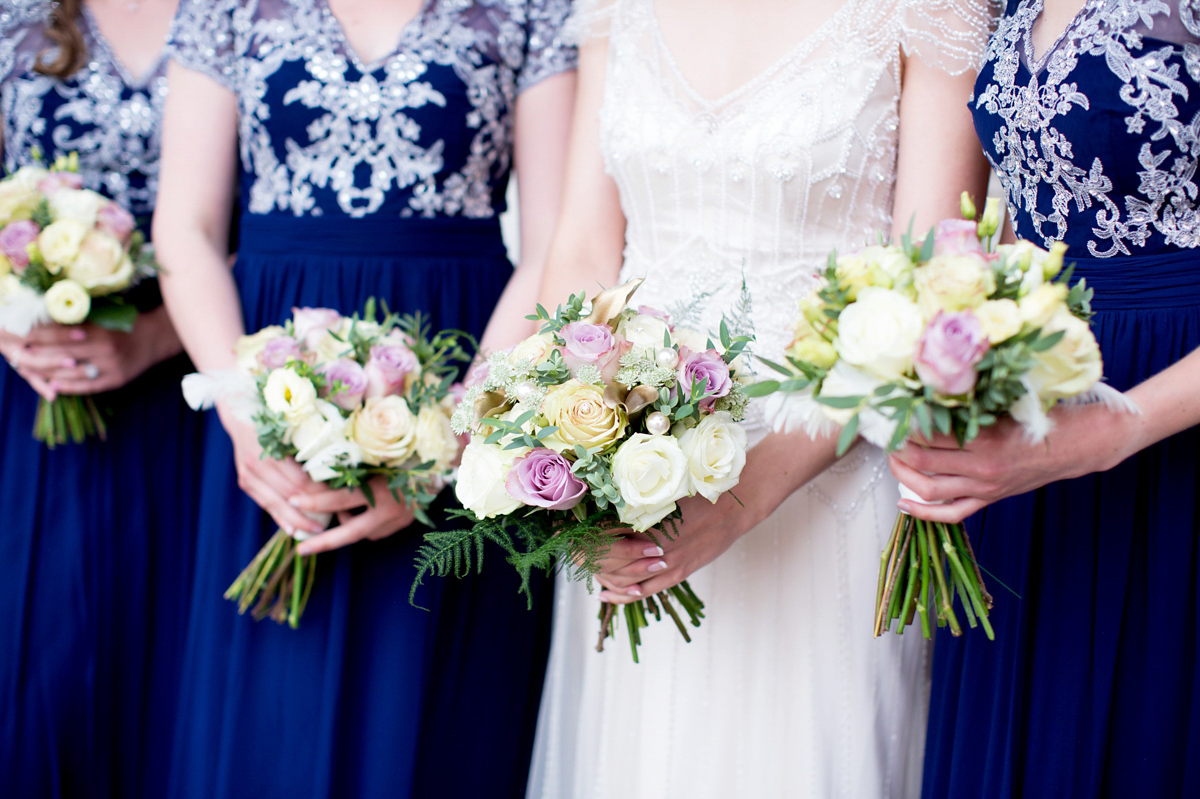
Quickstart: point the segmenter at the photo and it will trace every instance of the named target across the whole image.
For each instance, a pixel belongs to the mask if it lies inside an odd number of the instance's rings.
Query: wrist
[[[1101,402],[1085,406],[1064,408],[1058,420],[1064,431],[1072,440],[1086,442],[1086,452],[1069,455],[1071,477],[1110,470],[1141,449],[1143,419],[1142,415],[1108,407]]]

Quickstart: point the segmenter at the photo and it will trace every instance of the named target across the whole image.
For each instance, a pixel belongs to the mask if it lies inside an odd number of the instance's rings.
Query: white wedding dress
[[[688,645],[668,620],[645,629],[640,665],[632,663],[623,628],[599,655],[595,650],[598,600],[577,583],[559,582],[553,642],[528,796],[532,799],[773,799],[777,797],[916,797],[919,792],[931,650],[917,632],[872,638],[872,617],[879,555],[896,514],[897,491],[880,450],[861,443],[842,460],[785,501],[766,521],[689,579],[709,613]],[[891,227],[902,50],[953,72],[973,67],[986,41],[988,12],[979,0],[849,0],[765,73],[717,101],[706,100],[690,86],[666,47],[651,0],[618,0],[599,11],[610,51],[600,122],[604,162],[617,184],[628,228],[622,279],[646,277],[635,301],[670,311],[675,323],[714,331],[723,316],[757,338],[755,352],[776,360],[788,342],[795,309],[832,249],[857,248]],[[766,434],[760,415],[751,414],[752,438]]]

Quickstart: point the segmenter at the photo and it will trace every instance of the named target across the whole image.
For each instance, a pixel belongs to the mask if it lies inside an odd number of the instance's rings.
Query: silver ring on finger
[[[91,380],[97,379],[100,373],[99,368],[94,364],[89,362],[84,364],[83,368],[83,372],[86,379]]]

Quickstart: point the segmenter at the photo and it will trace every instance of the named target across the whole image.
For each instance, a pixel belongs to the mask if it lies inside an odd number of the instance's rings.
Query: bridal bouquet
[[[121,295],[143,278],[154,275],[156,266],[131,214],[116,203],[95,192],[81,188],[77,154],[59,159],[49,168],[26,165],[0,182],[0,329],[24,337],[37,325],[52,321],[62,325],[93,324],[111,330],[132,332],[138,310]],[[40,400],[34,423],[34,437],[52,448],[69,440],[78,443],[90,436],[106,437],[106,426],[101,412],[92,396],[58,396],[54,401]]]
[[[184,379],[184,396],[193,408],[209,407],[217,399],[228,398],[255,422],[264,458],[294,458],[312,479],[335,489],[359,489],[373,505],[372,477],[383,476],[396,499],[407,504],[421,523],[432,526],[425,510],[443,486],[459,451],[459,440],[449,426],[458,365],[470,359],[463,347],[465,334],[446,330],[431,336],[419,317],[388,314],[378,323],[374,300],[368,302],[362,316],[345,317],[326,308],[297,308],[286,325],[268,327],[240,339],[235,348],[238,368],[236,375],[193,374]],[[316,555],[301,557],[295,554],[296,537],[278,530],[227,590],[225,597],[238,602],[239,612],[297,627],[315,579]],[[330,516],[313,517],[327,524]]]
[[[1105,400],[1121,404],[1121,394],[1101,384],[1102,356],[1088,325],[1091,291],[1081,282],[1069,287],[1070,269],[1062,270],[1065,245],[1055,244],[1048,252],[1028,242],[987,247],[998,225],[999,203],[991,199],[978,225],[970,198],[963,196],[964,220],[943,220],[919,246],[907,235],[900,245],[872,246],[852,255],[831,255],[821,284],[802,300],[786,364],[770,364],[783,378],[758,384],[750,391],[756,396],[776,392],[767,404],[777,430],[804,426],[813,434],[827,422],[842,426],[837,452],[845,452],[858,434],[889,451],[898,448],[915,430],[928,439],[937,431],[966,444],[1005,413],[1021,423],[1032,438],[1041,440],[1050,430],[1046,412],[1059,401]],[[992,605],[963,526],[927,522],[901,513],[882,556],[874,626],[877,637],[898,619],[898,633],[918,615],[924,636],[931,637],[931,613],[956,636],[963,631],[952,603],[956,593],[971,628],[981,623],[989,638],[994,638],[987,614]]]
[[[696,332],[673,327],[667,315],[655,309],[626,307],[641,280],[601,293],[585,311],[584,295],[576,295],[552,315],[540,307],[532,318],[544,323],[540,333],[485,361],[486,375],[467,392],[451,420],[455,432],[471,435],[458,471],[456,491],[471,529],[428,533],[418,559],[417,585],[426,573],[461,575],[470,569],[474,552],[480,568],[484,542],[499,543],[519,573],[527,596],[532,568],[566,567],[574,577],[591,579],[617,530],[649,531],[656,526],[669,537],[681,515],[676,500],[698,494],[713,502],[736,485],[746,458],[747,438],[739,424],[747,402],[740,358],[750,337],[732,336],[723,323],[717,343]],[[623,608],[634,660],[649,616],[670,615],[685,640],[691,640],[676,603],[693,626],[699,626],[704,606],[686,582]],[[598,650],[614,631],[616,607],[603,603]]]

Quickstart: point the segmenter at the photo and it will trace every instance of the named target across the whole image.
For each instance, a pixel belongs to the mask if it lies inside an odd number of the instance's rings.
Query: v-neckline
[[[87,5],[83,3],[81,12],[94,42],[116,71],[123,82],[132,89],[143,90],[158,76],[167,57],[167,45],[170,35],[170,25],[166,35],[162,40],[162,47],[143,76],[137,78],[118,55]]]
[[[419,28],[419,24],[435,0],[421,0],[416,14],[402,26],[393,47],[386,54],[371,62],[364,62],[356,49],[351,43],[341,22],[331,7],[328,0],[318,0],[321,10],[327,21],[327,26],[340,42],[343,49],[357,70],[364,75],[373,74],[399,53],[409,38],[412,31]]]
[[[741,96],[750,92],[766,81],[785,66],[812,48],[822,34],[836,22],[858,0],[848,0],[838,9],[819,25],[805,35],[775,62],[759,73],[718,98],[711,99],[700,93],[683,73],[666,40],[659,19],[654,0],[647,0],[654,38],[674,76],[689,96],[700,105],[710,110],[728,105]]]
[[[1060,49],[1077,27],[1085,15],[1092,7],[1097,0],[1085,0],[1082,6],[1068,22],[1065,28],[1050,44],[1040,58],[1035,58],[1033,43],[1033,30],[1044,11],[1045,0],[1033,0],[1032,6],[1035,11],[1031,18],[1030,24],[1023,33],[1023,45],[1025,57],[1031,75],[1039,75],[1044,71],[1055,52]]]

